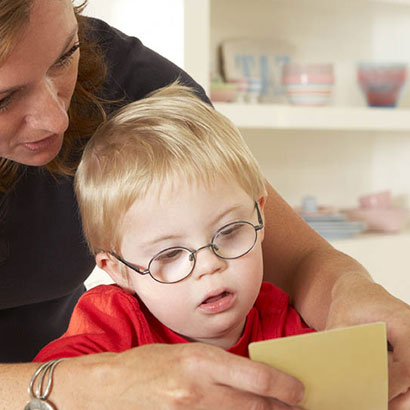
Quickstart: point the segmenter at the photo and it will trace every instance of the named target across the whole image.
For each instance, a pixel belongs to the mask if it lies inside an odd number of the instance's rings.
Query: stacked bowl
[[[211,81],[210,96],[211,100],[215,102],[231,102],[235,101],[238,95],[238,84],[231,83],[227,83],[220,81]]]
[[[295,105],[318,106],[327,105],[330,101],[334,83],[334,72],[332,64],[320,64],[316,63],[308,64],[301,64],[291,63],[283,66],[282,77],[282,83],[285,88],[286,94],[290,103]]]
[[[357,74],[359,84],[366,97],[368,106],[389,107],[396,107],[400,94],[407,77],[407,65],[403,63],[362,63],[358,65]]]
[[[340,211],[347,216],[350,221],[361,221],[365,223],[367,227],[366,231],[390,233],[397,233],[404,229],[409,219],[409,210],[405,208],[394,207],[392,203],[391,195],[390,191],[382,191],[361,196],[359,199],[360,207],[342,210]]]

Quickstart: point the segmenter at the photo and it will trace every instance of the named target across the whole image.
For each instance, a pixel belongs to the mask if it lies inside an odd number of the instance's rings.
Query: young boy
[[[239,355],[248,356],[248,346],[250,342],[310,332],[293,308],[289,307],[287,295],[271,284],[263,283],[262,241],[264,236],[263,211],[266,194],[263,175],[237,129],[224,117],[194,95],[188,88],[174,84],[123,108],[98,130],[88,144],[76,175],[76,190],[86,238],[99,266],[109,274],[117,285],[103,285],[86,292],[77,305],[66,333],[43,349],[34,360],[41,361],[106,351],[119,352],[137,346],[153,343],[185,343],[194,341],[212,344]]]

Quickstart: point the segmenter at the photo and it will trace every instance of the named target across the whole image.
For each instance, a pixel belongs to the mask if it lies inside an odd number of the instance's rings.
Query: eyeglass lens
[[[248,252],[254,245],[256,240],[256,232],[254,226],[249,223],[243,222],[238,223],[233,223],[226,226],[217,232],[213,238],[212,242],[215,246],[214,251],[217,255],[223,258],[236,258],[241,256]]]
[[[212,239],[212,246],[211,248],[216,255],[222,258],[229,259],[233,259],[241,257],[252,249],[257,239],[257,233],[254,226],[247,222],[235,222],[225,226],[216,232]],[[195,264],[194,252],[185,248],[175,247],[163,251],[153,258],[149,266],[149,270],[153,278],[161,282],[170,283],[180,281],[190,274]]]

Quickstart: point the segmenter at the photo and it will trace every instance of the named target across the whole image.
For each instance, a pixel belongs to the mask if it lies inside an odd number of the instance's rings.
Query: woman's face
[[[28,24],[10,55],[0,67],[0,156],[26,165],[41,166],[51,161],[59,152],[62,146],[64,133],[68,127],[69,121],[67,112],[77,79],[79,57],[77,24],[71,0],[34,0]]]

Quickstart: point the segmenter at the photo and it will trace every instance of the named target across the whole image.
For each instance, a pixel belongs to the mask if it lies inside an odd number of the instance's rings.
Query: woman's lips
[[[227,291],[223,291],[216,294],[212,295],[208,297],[200,304],[198,308],[204,313],[213,314],[220,313],[229,309],[233,305],[235,298],[234,293]]]
[[[31,151],[38,151],[42,150],[46,148],[55,142],[57,138],[57,134],[53,134],[50,136],[34,142],[27,142],[23,144],[25,147]]]

